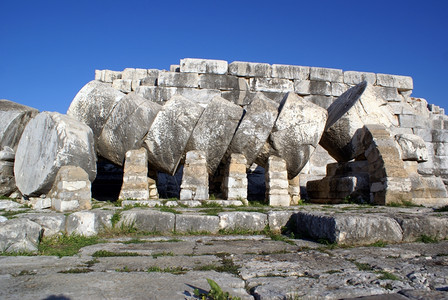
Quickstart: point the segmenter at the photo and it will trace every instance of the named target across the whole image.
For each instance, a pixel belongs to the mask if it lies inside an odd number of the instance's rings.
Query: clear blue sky
[[[429,102],[448,109],[448,97],[446,90],[448,83],[448,1],[381,0],[373,1],[322,1],[312,0],[302,1],[186,0],[139,1],[135,0],[109,1],[90,0],[24,1],[0,0],[0,97],[44,110],[65,112],[76,93],[89,81],[94,79],[94,69],[122,70],[127,67],[169,69],[170,64],[178,64],[180,59],[188,57],[261,62],[335,68],[412,76],[414,80],[413,96],[426,98]]]

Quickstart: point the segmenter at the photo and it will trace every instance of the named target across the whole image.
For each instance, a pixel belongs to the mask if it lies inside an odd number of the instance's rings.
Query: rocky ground
[[[152,236],[108,238],[99,243],[81,248],[78,254],[71,256],[0,256],[0,299],[195,299],[194,289],[204,293],[210,290],[206,278],[216,281],[223,290],[243,299],[336,299],[383,295],[365,299],[448,299],[448,240],[431,243],[408,243],[385,245],[378,242],[375,246],[342,248],[299,239],[278,238],[261,235],[180,235],[174,236]]]

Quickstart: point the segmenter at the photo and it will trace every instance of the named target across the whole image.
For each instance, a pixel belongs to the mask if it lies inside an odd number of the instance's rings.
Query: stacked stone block
[[[15,183],[14,172],[14,163],[15,155],[14,150],[7,146],[5,146],[0,152],[0,195],[8,196],[17,190]]]
[[[288,191],[289,184],[287,168],[285,160],[279,157],[273,156],[269,156],[267,166],[265,174],[266,188],[266,198],[270,206],[290,206],[290,197]]]
[[[222,185],[223,198],[229,200],[238,200],[243,201],[243,203],[247,204],[247,192],[248,184],[246,170],[247,161],[243,154],[239,154],[233,153],[230,157],[225,173]]]
[[[207,162],[206,155],[203,151],[197,150],[187,151],[185,163],[183,170],[183,174],[180,195],[180,200],[207,200],[209,197],[209,180],[207,168]]]

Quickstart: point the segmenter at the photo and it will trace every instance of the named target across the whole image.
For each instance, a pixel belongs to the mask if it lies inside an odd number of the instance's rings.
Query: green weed
[[[224,292],[221,288],[216,282],[212,280],[207,278],[207,281],[211,289],[210,290],[207,294],[201,293],[200,293],[198,289],[194,289],[194,295],[199,298],[203,300],[208,300],[206,299],[215,300],[239,300],[242,298],[231,296],[228,292]]]
[[[426,235],[421,235],[416,241],[416,242],[429,243],[437,243],[438,241],[438,239],[437,238]]]
[[[59,256],[59,257],[66,256],[72,256],[78,253],[81,248],[91,245],[100,243],[101,242],[98,236],[87,237],[80,235],[62,235],[48,238],[43,238],[39,245],[38,250],[40,255]]]
[[[382,280],[395,280],[397,281],[402,280],[399,277],[393,274],[383,270],[381,271],[374,272],[381,275],[377,278],[379,279]]]
[[[59,273],[66,274],[73,274],[88,273],[94,271],[88,268],[72,268],[72,269],[61,271],[57,272]]]
[[[151,257],[156,258],[163,256],[174,256],[174,253],[172,252],[163,252],[159,253],[155,253],[151,255],[153,256]]]
[[[136,256],[144,256],[134,252],[112,252],[105,250],[99,250],[92,254],[92,257],[98,258],[99,257],[119,257]]]

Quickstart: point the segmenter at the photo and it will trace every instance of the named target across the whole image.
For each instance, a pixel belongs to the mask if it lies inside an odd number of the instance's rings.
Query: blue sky
[[[127,67],[169,69],[170,64],[178,64],[180,59],[188,57],[246,61],[313,66],[413,76],[414,82],[413,96],[423,98],[448,110],[448,97],[445,91],[448,84],[448,1],[381,0],[373,1],[287,1],[201,0],[157,1],[101,1],[97,0],[17,1],[0,0],[0,98],[8,99],[43,110],[65,112],[76,93],[88,82],[94,78],[94,69],[122,70]]]

